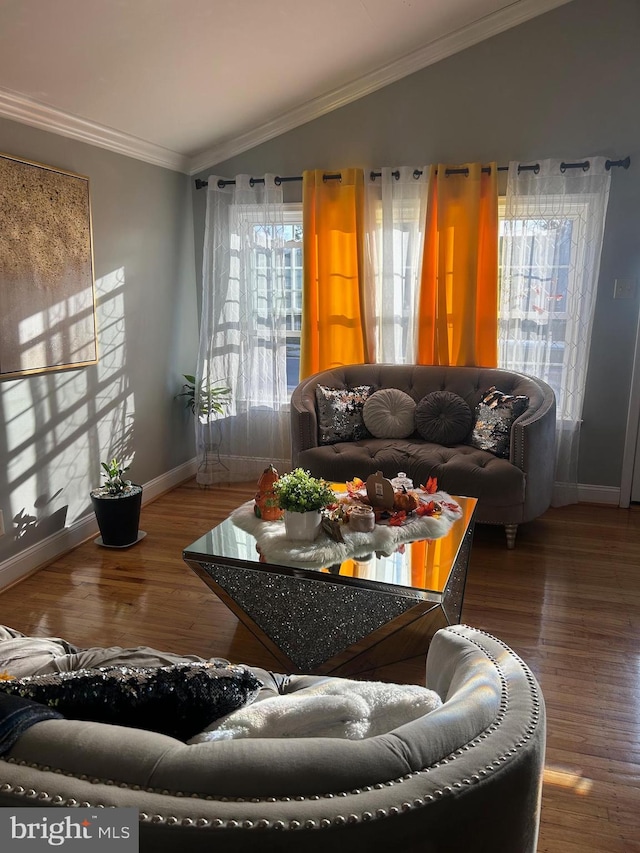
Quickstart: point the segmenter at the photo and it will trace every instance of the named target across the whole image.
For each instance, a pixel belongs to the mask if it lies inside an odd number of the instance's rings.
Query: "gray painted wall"
[[[569,159],[600,155],[615,158],[632,155],[630,170],[614,169],[603,252],[582,432],[579,471],[580,483],[619,487],[638,311],[638,300],[613,300],[614,278],[640,278],[640,111],[636,105],[640,84],[640,4],[635,0],[572,0],[574,1],[414,74],[379,91],[216,166],[197,177],[206,178],[209,173],[230,176],[240,173],[295,175],[308,168],[338,169],[349,166],[370,167],[497,160],[501,164],[552,157]],[[198,271],[204,221],[204,192],[193,191]],[[288,185],[288,193],[299,192],[299,184]]]
[[[8,534],[0,539],[0,562],[53,530],[67,506],[67,525],[90,511],[89,490],[100,483],[100,462],[114,453],[135,457],[129,475],[136,482],[145,483],[194,457],[193,419],[174,397],[181,385],[182,372],[193,372],[197,351],[197,323],[191,192],[187,176],[7,120],[0,120],[0,152],[82,174],[90,178],[97,303],[99,362],[96,366],[0,381],[0,504]],[[12,519],[21,513],[38,521],[22,524],[22,540],[15,542]]]

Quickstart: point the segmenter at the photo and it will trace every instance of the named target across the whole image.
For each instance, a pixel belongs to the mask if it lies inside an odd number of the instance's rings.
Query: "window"
[[[300,343],[302,318],[303,264],[303,246],[302,205],[290,203],[284,206],[284,230],[282,234],[276,226],[256,220],[258,213],[246,212],[247,217],[252,216],[253,263],[255,267],[256,281],[262,285],[256,289],[255,300],[260,293],[263,304],[254,304],[251,309],[257,314],[261,312],[265,316],[270,313],[273,300],[273,292],[270,285],[272,273],[271,266],[273,261],[272,244],[276,237],[282,240],[283,250],[282,258],[285,293],[286,365],[287,389],[290,394],[299,383]]]
[[[300,342],[302,318],[303,262],[303,236],[302,207],[298,204],[286,204],[285,209],[285,236],[284,267],[286,302],[286,364],[288,392],[292,392],[299,382],[300,350]]]
[[[533,216],[506,219],[503,199],[500,210],[499,251],[499,366],[537,376],[550,384],[561,407],[567,382],[567,372],[572,369],[573,343],[579,336],[580,312],[572,309],[580,297],[580,283],[575,271],[580,268],[584,242],[583,218],[585,205],[578,202],[554,206],[554,198],[548,197],[548,216],[538,198]]]

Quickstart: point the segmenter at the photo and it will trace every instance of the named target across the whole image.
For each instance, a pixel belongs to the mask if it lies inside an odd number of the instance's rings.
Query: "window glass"
[[[550,210],[548,217],[507,219],[504,214],[504,201],[500,209],[499,252],[499,366],[537,376],[550,384],[561,404],[566,370],[570,370],[569,355],[576,331],[573,327],[577,320],[570,304],[579,297],[575,271],[581,250],[582,232],[579,204],[571,206],[559,217]]]

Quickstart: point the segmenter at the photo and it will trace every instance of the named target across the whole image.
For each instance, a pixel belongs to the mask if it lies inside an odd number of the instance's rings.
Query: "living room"
[[[142,610],[111,635],[105,623],[99,630],[70,603],[86,570],[110,620],[118,608],[131,613],[131,600],[107,601],[118,562],[92,546],[76,565],[67,553],[95,534],[88,493],[100,477],[100,461],[110,454],[135,455],[131,473],[151,500],[195,474],[193,420],[175,396],[197,358],[205,195],[193,183],[212,174],[299,175],[306,169],[368,168],[409,163],[532,160],[540,158],[631,157],[631,168],[613,170],[602,253],[578,461],[581,505],[555,510],[519,533],[516,551],[507,553],[497,530],[478,528],[463,619],[507,641],[532,667],[565,635],[580,632],[588,658],[607,645],[609,671],[629,680],[623,687],[614,676],[603,682],[628,697],[627,750],[617,747],[617,784],[607,775],[615,757],[593,756],[576,727],[566,730],[563,699],[557,699],[557,737],[548,786],[555,787],[546,831],[544,811],[540,850],[633,850],[632,820],[637,799],[637,723],[633,723],[637,694],[632,667],[636,618],[637,513],[618,508],[623,486],[637,326],[638,298],[614,299],[614,280],[638,278],[637,203],[640,187],[635,166],[640,138],[640,121],[629,103],[640,82],[638,6],[634,0],[572,0],[336,109],[247,149],[219,148],[226,152],[194,169],[169,167],[58,133],[8,110],[0,112],[0,151],[90,177],[100,361],[94,367],[2,381],[0,506],[7,535],[0,538],[0,586],[27,579],[0,596],[0,622],[30,634],[62,636],[81,645],[146,642],[162,647],[175,640],[175,632],[137,624]],[[190,512],[209,527],[246,494],[232,491],[230,499],[186,488],[148,505],[142,523],[151,540],[180,551],[203,532],[189,518]],[[205,602],[205,612],[175,624],[184,631],[179,652],[230,656],[234,637],[244,629]],[[569,582],[579,583],[583,564],[592,559],[592,570],[578,599],[608,598],[610,608],[593,633],[573,609]],[[57,576],[75,564],[75,583],[54,593],[47,615],[43,609],[48,591],[36,592],[42,574],[29,574],[54,559]],[[593,701],[593,684],[580,685],[566,672],[580,655],[576,648],[556,668],[551,696],[586,690],[586,702]],[[545,603],[544,584],[536,571],[551,569],[562,566],[568,585],[559,601],[548,586],[549,610],[537,612]],[[579,767],[608,801],[600,813],[567,769]],[[135,586],[136,561],[164,560],[161,548],[144,558],[133,548],[127,556]],[[510,585],[515,575],[523,591],[539,590],[527,610]],[[239,649],[247,659],[262,652],[247,634]],[[214,617],[220,625],[217,648],[205,626]],[[602,706],[620,722],[618,704]],[[612,726],[611,718],[599,716],[593,726]],[[628,659],[631,668],[618,668],[617,657]],[[503,587],[499,605],[490,593]],[[197,586],[188,587],[191,599],[198,600]],[[144,565],[150,576],[163,568]],[[597,588],[600,576],[609,592]],[[9,86],[0,70],[0,86]],[[596,739],[593,728],[583,738]]]

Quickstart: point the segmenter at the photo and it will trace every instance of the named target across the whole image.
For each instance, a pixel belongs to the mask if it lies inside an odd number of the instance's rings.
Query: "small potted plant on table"
[[[302,541],[313,541],[319,532],[322,520],[321,510],[336,500],[335,494],[324,479],[314,477],[302,468],[297,468],[289,474],[285,474],[273,483],[273,490],[277,497],[279,506],[284,512],[285,529],[288,539]]]
[[[147,535],[138,529],[143,488],[122,477],[130,466],[125,466],[115,457],[108,462],[102,462],[104,482],[101,486],[91,491],[90,496],[101,535],[96,542],[107,547],[122,548],[131,546]]]

